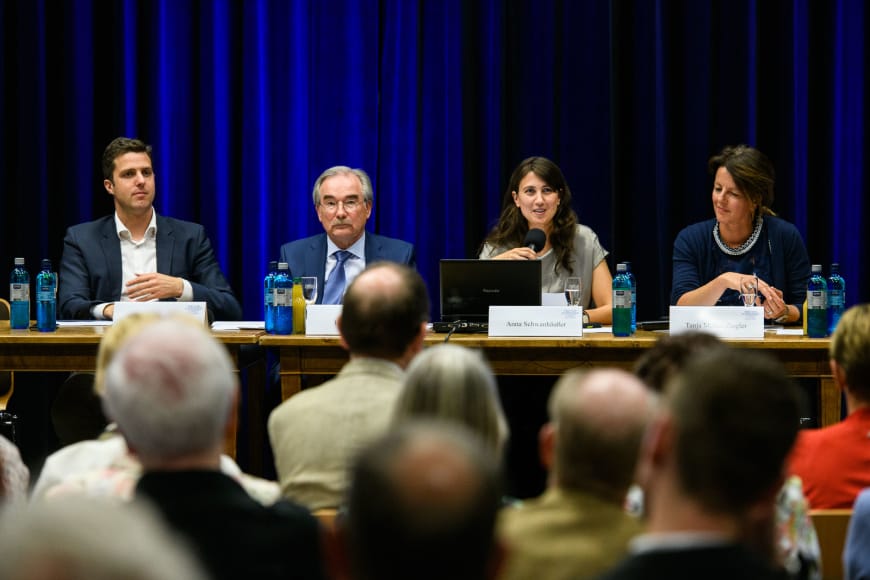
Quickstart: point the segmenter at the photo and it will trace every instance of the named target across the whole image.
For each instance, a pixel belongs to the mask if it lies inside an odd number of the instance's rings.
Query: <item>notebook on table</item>
[[[542,264],[539,260],[530,261],[461,259],[441,259],[439,267],[441,320],[432,324],[435,332],[488,332],[489,306],[541,306]]]

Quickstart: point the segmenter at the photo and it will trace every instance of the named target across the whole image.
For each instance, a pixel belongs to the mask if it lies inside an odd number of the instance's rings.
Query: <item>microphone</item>
[[[537,228],[533,228],[528,231],[523,242],[523,246],[530,248],[537,253],[546,245],[546,235],[544,231]]]

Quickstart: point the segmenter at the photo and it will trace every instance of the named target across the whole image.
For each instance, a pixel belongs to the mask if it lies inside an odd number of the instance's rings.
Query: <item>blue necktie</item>
[[[336,259],[337,263],[325,285],[324,291],[323,304],[341,304],[346,285],[346,276],[344,266],[345,262],[354,255],[350,252],[345,250],[338,250],[333,255]]]

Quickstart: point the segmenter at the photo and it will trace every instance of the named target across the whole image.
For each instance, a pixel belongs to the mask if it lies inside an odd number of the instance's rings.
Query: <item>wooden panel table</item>
[[[11,330],[8,321],[1,321],[0,326],[0,371],[25,372],[29,371],[68,372],[93,372],[95,368],[97,349],[103,333],[108,326],[83,326],[61,327],[55,332],[44,333],[33,330]],[[242,345],[256,345],[263,331],[259,330],[216,331],[213,335],[226,346],[237,368]],[[236,453],[235,424],[232,435],[228,435],[226,453],[234,457]],[[264,372],[257,368],[258,381],[264,381]],[[263,385],[257,386],[262,391]]]
[[[630,370],[640,354],[655,343],[662,333],[639,330],[635,336],[624,338],[617,338],[608,333],[588,334],[581,338],[493,338],[479,334],[454,334],[449,338],[452,343],[483,350],[496,375],[531,376],[557,376],[568,369],[578,367],[616,367]],[[828,361],[829,339],[812,339],[800,336],[780,336],[768,333],[763,340],[727,340],[734,347],[767,352],[777,357],[791,376],[818,379],[820,425],[830,425],[840,420],[840,393],[831,377]],[[321,337],[262,335],[260,345],[279,349],[282,399],[288,398],[301,390],[303,375],[319,378],[336,374],[348,358],[337,337]],[[426,338],[426,345],[442,343],[447,335],[431,333]]]

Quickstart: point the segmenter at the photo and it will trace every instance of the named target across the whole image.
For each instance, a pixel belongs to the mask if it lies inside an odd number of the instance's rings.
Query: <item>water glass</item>
[[[581,306],[582,287],[581,280],[579,277],[568,277],[565,284],[564,291],[568,305],[575,306]]]
[[[302,293],[305,301],[307,305],[315,303],[317,298],[318,290],[317,277],[301,277]]]
[[[757,291],[758,286],[757,277],[753,277],[751,278],[745,278],[741,284],[740,292],[742,301],[745,307],[752,307],[756,305]]]

